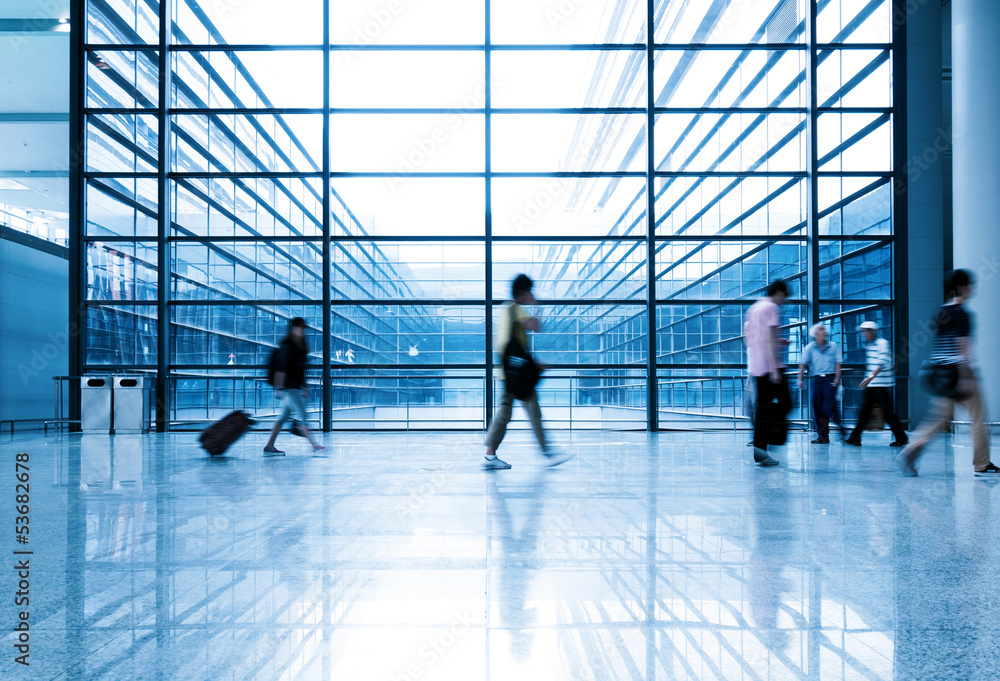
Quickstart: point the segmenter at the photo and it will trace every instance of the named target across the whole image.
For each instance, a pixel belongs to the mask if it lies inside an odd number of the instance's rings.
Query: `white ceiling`
[[[0,38],[0,114],[6,114],[0,122],[0,202],[19,209],[59,214],[68,211],[68,177],[26,176],[22,171],[44,171],[46,175],[65,174],[68,169],[68,122],[33,122],[32,114],[69,114],[69,34],[57,32],[26,32],[18,34],[6,33]],[[69,17],[69,0],[0,0],[0,19],[56,19]]]

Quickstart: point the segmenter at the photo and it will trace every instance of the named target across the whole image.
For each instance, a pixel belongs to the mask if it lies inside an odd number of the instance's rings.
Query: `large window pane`
[[[442,306],[374,305],[334,305],[333,310],[333,347],[335,364],[380,364],[401,365],[482,363],[484,354],[485,315],[483,306]]]
[[[657,243],[657,298],[661,300],[736,299],[757,299],[771,281],[771,276],[781,269],[786,277],[806,270],[806,246],[803,242],[713,241],[685,241]]]
[[[373,107],[396,108],[418,107],[483,109],[486,101],[485,62],[483,51],[421,51],[403,52],[340,51],[333,53],[331,65],[331,107]],[[494,86],[494,99],[499,90]]]
[[[566,51],[546,50],[497,52],[492,59],[491,105],[498,108],[511,107],[554,108],[577,107],[645,107],[645,53],[639,50],[594,51],[590,50]]]
[[[644,116],[637,114],[510,114],[493,116],[493,170],[498,172],[609,171],[644,171],[646,166]]]
[[[723,11],[719,11],[720,3],[701,2],[693,3],[667,3],[665,11],[658,15],[655,32],[656,43],[735,43],[764,44],[803,42],[805,37],[803,22],[807,0],[744,0],[739,2],[721,3]]]
[[[485,35],[484,3],[466,0],[331,0],[331,41],[335,44],[360,46],[392,44],[483,44]]]
[[[613,3],[568,1],[564,0],[491,0],[491,38],[494,43],[564,44],[575,43],[640,43],[645,41],[646,4],[644,0],[623,0]]]
[[[155,237],[157,232],[157,192],[156,181],[151,179],[119,178],[103,178],[88,181],[86,189],[87,209],[86,234],[100,236],[112,235],[119,236]]]
[[[179,0],[172,4],[178,26],[173,35],[174,42],[181,44],[248,44],[281,45],[320,44],[323,39],[323,0],[296,0],[293,5],[265,0],[248,0],[215,2],[200,0],[195,4],[210,24],[196,16],[189,1]],[[294,15],[294,21],[289,20],[289,15]]]
[[[432,172],[483,172],[485,153],[485,115],[466,112],[441,114],[338,114],[331,117],[331,150],[332,168],[334,172],[427,173]]]
[[[174,243],[172,248],[174,268],[171,297],[175,300],[269,300],[322,299],[322,271],[321,244],[314,242],[285,243],[269,241],[261,243],[248,242],[200,244],[186,243]]]
[[[801,50],[713,50],[704,51],[686,50],[657,51],[655,74],[656,106],[675,107],[730,107],[739,106],[762,107],[773,106],[800,107],[806,104],[805,75],[805,52]]]
[[[531,311],[541,319],[542,332],[531,336],[532,351],[546,364],[637,364],[645,361],[647,327],[644,305],[581,305],[539,305]],[[494,312],[498,322],[504,308],[497,308]]]
[[[629,177],[519,177],[515,178],[493,178],[492,183],[492,226],[494,235],[526,237],[539,236],[642,236],[646,230],[646,204],[645,179]]]
[[[493,252],[494,296],[500,298],[509,296],[511,280],[520,273],[528,274],[534,281],[533,294],[540,299],[623,299],[644,297],[646,278],[646,241],[609,241],[534,244],[528,243],[494,243]]]
[[[803,172],[806,168],[806,155],[805,116],[801,114],[782,113],[768,114],[741,114],[684,113],[680,114],[661,114],[656,118],[655,139],[659,171],[726,172]]]
[[[186,305],[171,306],[171,330],[174,342],[171,362],[176,364],[199,365],[266,365],[272,350],[287,333],[289,321],[296,316],[304,317],[308,326],[306,340],[310,347],[310,363],[321,364],[322,339],[318,330],[322,328],[322,312],[319,306],[285,305]]]
[[[485,229],[485,184],[482,178],[445,178],[386,177],[382,178],[335,178],[332,183],[333,193],[333,236],[392,235],[415,235],[438,236],[453,235],[482,236]]]
[[[485,259],[485,245],[480,242],[385,242],[344,241],[335,243],[332,256],[333,299],[367,300],[450,299],[482,299],[485,295],[485,283],[482,276]]]
[[[155,366],[157,361],[157,318],[155,306],[101,306],[88,306],[86,314],[86,361],[87,365],[115,366],[126,365]]]

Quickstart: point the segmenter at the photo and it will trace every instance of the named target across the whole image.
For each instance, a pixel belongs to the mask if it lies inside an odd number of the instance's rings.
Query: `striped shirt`
[[[894,387],[893,357],[888,342],[885,338],[878,337],[874,341],[866,343],[866,360],[867,376],[871,376],[876,369],[880,369],[879,374],[869,383],[869,387]]]
[[[935,314],[933,320],[935,335],[930,358],[935,361],[946,362],[959,362],[964,360],[958,342],[958,338],[969,338],[972,333],[972,321],[971,316],[962,305],[949,304],[941,307]]]

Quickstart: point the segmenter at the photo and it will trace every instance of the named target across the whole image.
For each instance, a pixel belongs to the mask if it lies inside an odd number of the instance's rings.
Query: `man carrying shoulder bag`
[[[502,356],[504,388],[503,397],[485,438],[486,452],[481,468],[488,470],[501,470],[511,468],[510,464],[498,458],[496,452],[505,435],[507,426],[511,418],[514,399],[520,400],[528,414],[536,438],[550,466],[558,465],[568,459],[567,455],[555,452],[547,445],[538,398],[535,388],[545,367],[534,360],[528,348],[527,331],[540,332],[539,318],[529,315],[522,306],[537,304],[532,292],[533,282],[526,274],[519,274],[512,282],[512,301],[504,306],[498,327],[497,350]]]

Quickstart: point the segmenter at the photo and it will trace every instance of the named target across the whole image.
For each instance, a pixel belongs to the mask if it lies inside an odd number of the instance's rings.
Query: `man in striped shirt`
[[[858,386],[864,390],[863,399],[856,426],[844,443],[855,446],[861,446],[861,435],[876,405],[880,407],[886,421],[889,425],[895,438],[889,446],[900,447],[908,445],[908,438],[902,425],[892,406],[891,391],[894,386],[894,375],[892,354],[887,340],[878,336],[878,324],[871,321],[865,321],[857,328],[865,337],[867,376]]]

